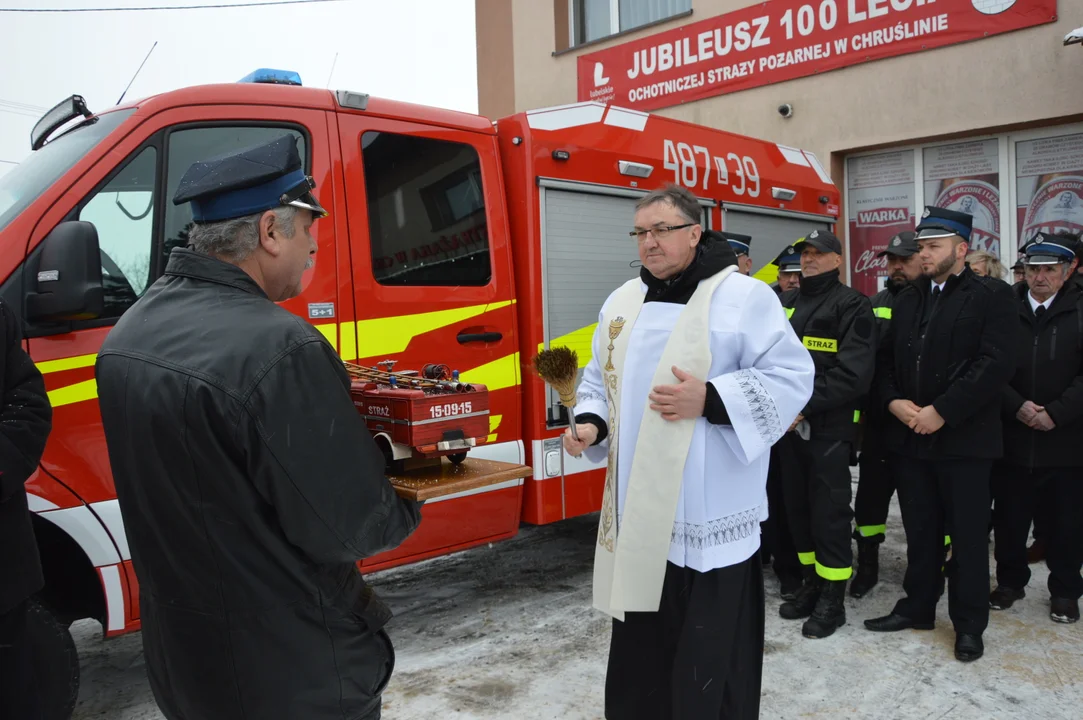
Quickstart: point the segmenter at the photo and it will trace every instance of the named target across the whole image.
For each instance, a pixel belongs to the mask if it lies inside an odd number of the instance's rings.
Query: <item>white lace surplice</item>
[[[759,523],[767,517],[766,484],[770,448],[783,434],[812,395],[814,372],[813,360],[792,329],[774,292],[763,282],[735,273],[716,290],[711,303],[710,317],[712,362],[709,381],[715,386],[727,409],[732,426],[711,425],[703,418],[697,420],[685,466],[668,559],[675,564],[702,571],[729,566],[746,560],[760,548]],[[654,302],[644,305],[633,329],[623,370],[618,458],[618,523],[624,507],[634,451],[651,451],[651,438],[637,438],[643,412],[651,412],[647,398],[658,362],[683,305]],[[601,367],[607,357],[608,329],[602,326],[601,315],[592,343],[593,358],[584,371],[576,412],[608,417]],[[607,451],[607,441],[587,450],[588,457],[601,462]]]

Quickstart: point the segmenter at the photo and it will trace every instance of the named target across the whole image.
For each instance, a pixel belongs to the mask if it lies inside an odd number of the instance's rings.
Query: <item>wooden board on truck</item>
[[[528,466],[469,457],[457,465],[445,458],[441,459],[440,463],[414,469],[400,474],[388,475],[389,480],[399,495],[417,501],[422,501],[489,486],[515,479],[531,477],[533,470]]]

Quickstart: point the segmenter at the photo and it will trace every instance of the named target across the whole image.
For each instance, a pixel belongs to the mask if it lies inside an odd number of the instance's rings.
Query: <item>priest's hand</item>
[[[665,420],[694,419],[703,416],[706,399],[706,383],[698,379],[676,366],[672,366],[671,371],[680,382],[676,385],[666,385],[656,386],[649,395],[650,408],[660,413]]]
[[[945,421],[931,404],[922,408],[910,422],[909,427],[918,434],[923,435],[931,434],[936,432],[944,426]]]
[[[572,436],[570,428],[566,429],[563,438],[564,447],[568,454],[578,458],[584,451],[594,443],[598,435],[598,428],[592,423],[576,423],[576,429],[579,439],[577,440]]]
[[[901,422],[912,428],[912,422],[922,409],[909,399],[897,399],[888,404],[888,410]]]

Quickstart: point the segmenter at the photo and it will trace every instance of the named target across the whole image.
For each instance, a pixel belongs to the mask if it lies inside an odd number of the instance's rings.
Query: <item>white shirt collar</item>
[[[1037,308],[1041,306],[1046,308],[1047,311],[1056,297],[1056,293],[1055,293],[1043,302],[1038,302],[1029,291],[1027,295],[1032,311],[1036,312]]]

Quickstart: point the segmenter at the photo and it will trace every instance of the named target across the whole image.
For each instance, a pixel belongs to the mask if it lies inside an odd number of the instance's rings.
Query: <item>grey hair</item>
[[[1006,275],[1006,269],[997,256],[987,251],[981,250],[977,250],[969,253],[966,258],[966,261],[971,264],[977,261],[985,260],[986,266],[986,271],[988,276],[1003,280]]]
[[[217,257],[232,262],[240,262],[248,258],[259,245],[259,222],[265,211],[258,213],[222,221],[194,225],[189,234],[189,242],[193,250],[200,253]],[[294,221],[298,208],[291,206],[283,206],[273,210],[276,218],[275,227],[288,239],[294,236]]]
[[[701,223],[702,213],[700,206],[695,196],[685,188],[668,182],[665,187],[650,192],[637,201],[635,207],[636,211],[660,202],[668,203],[676,209],[679,214],[689,222],[699,224]]]

